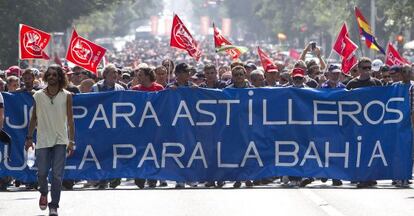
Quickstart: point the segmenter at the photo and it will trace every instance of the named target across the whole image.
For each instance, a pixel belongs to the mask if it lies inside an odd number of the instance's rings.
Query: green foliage
[[[122,0],[36,0],[2,0],[0,3],[0,15],[1,19],[0,26],[0,68],[3,69],[11,65],[17,64],[18,54],[18,28],[20,23],[26,24],[49,32],[63,31],[67,28],[71,26],[73,20],[85,14],[88,14],[96,10],[103,10]]]
[[[260,34],[266,34],[271,37],[280,32],[285,33],[291,41],[297,38],[303,39],[305,37],[310,38],[314,38],[320,35],[327,35],[335,37],[340,27],[344,21],[347,22],[353,40],[358,40],[357,27],[353,9],[356,5],[361,9],[367,20],[370,21],[370,1],[364,0],[261,0],[255,1],[239,0],[226,0],[225,5],[227,6],[228,14],[239,23],[243,23],[248,30]],[[376,20],[376,35],[381,44],[385,44],[393,34],[406,30],[413,32],[413,25],[414,19],[411,12],[414,11],[414,0],[376,0],[377,15]],[[258,26],[265,25],[262,30],[257,31]]]
[[[88,38],[106,37],[113,36],[123,36],[129,33],[130,29],[133,29],[133,24],[150,17],[150,15],[157,15],[158,12],[162,10],[161,1],[149,0],[137,0],[133,1],[125,1],[103,11],[100,10],[79,18],[74,23],[80,34],[84,35],[88,35]]]

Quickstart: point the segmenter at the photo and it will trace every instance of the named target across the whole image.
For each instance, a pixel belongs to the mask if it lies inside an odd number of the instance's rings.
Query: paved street
[[[99,190],[91,188],[83,188],[83,183],[76,184],[74,191],[64,191],[62,195],[61,204],[59,211],[60,215],[167,215],[172,216],[195,215],[199,216],[210,215],[273,215],[342,216],[346,215],[353,216],[371,215],[380,216],[400,215],[405,216],[414,215],[414,185],[407,189],[397,189],[388,181],[380,181],[377,187],[373,189],[355,189],[355,185],[346,182],[342,187],[333,187],[330,182],[324,183],[317,181],[305,188],[292,188],[281,185],[278,181],[266,186],[259,186],[252,188],[233,189],[230,183],[222,189],[207,189],[203,187],[193,188],[189,187],[179,190],[174,188],[172,183],[166,188],[146,189],[140,190],[130,181],[125,181],[116,189]],[[41,211],[37,205],[39,194],[35,191],[26,191],[21,188],[11,188],[12,192],[0,192],[0,216],[17,215],[47,215],[48,211]]]

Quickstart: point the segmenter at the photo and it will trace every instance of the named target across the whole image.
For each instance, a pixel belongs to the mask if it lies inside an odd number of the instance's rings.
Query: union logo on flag
[[[32,27],[20,23],[19,30],[19,55],[20,59],[49,59],[48,55],[43,51],[49,43],[51,35],[47,33]]]
[[[198,61],[201,55],[201,51],[196,40],[194,39],[188,30],[182,22],[177,15],[175,15],[173,21],[171,36],[170,46],[185,50],[187,51],[189,55],[193,57]]]
[[[66,58],[69,61],[75,64],[95,73],[100,62],[105,55],[106,49],[98,45],[79,36],[75,30],[74,30],[72,35],[67,53]]]

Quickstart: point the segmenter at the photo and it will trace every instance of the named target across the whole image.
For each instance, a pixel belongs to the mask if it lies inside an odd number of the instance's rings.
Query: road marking
[[[308,198],[322,209],[327,215],[332,216],[345,216],[344,214],[331,205],[325,200],[309,189],[299,189],[300,193],[301,192]]]

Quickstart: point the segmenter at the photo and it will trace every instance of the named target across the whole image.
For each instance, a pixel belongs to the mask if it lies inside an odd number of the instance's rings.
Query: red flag
[[[49,59],[49,57],[44,51],[50,40],[51,35],[47,33],[32,27],[20,23],[19,30],[19,59]]]
[[[297,60],[299,60],[300,56],[300,53],[295,49],[291,48],[289,51],[289,55],[292,59]]]
[[[261,47],[258,47],[258,54],[260,58],[260,59],[263,69],[266,69],[268,65],[270,65],[274,64],[272,59],[264,52],[263,51],[263,50],[259,48]]]
[[[218,48],[219,48],[224,45],[232,45],[232,43],[230,42],[225,38],[224,37],[215,26],[213,22],[214,35],[214,39],[215,47]],[[233,61],[234,59],[238,59],[239,57],[242,53],[237,49],[229,49],[231,50],[226,50],[227,54],[228,54],[232,57]]]
[[[388,66],[398,65],[409,64],[409,63],[407,60],[400,56],[400,55],[398,52],[391,43],[388,43],[387,49],[386,51],[386,55],[385,64]]]
[[[348,30],[346,24],[344,23],[339,33],[335,43],[334,42],[333,50],[339,54],[344,59],[348,59],[352,53],[356,51],[358,47],[349,37]]]
[[[79,36],[75,30],[73,30],[72,36],[70,41],[68,50],[66,55],[66,59],[71,62],[83,68],[92,72],[96,73],[97,68],[104,55],[105,55],[106,49],[98,45]]]
[[[342,62],[342,71],[346,74],[348,74],[351,69],[358,63],[357,59],[355,55],[351,55],[348,59],[343,59]]]
[[[197,61],[198,61],[201,55],[201,51],[196,41],[182,22],[176,14],[173,19],[173,22],[171,30],[171,35],[170,46],[185,50],[187,51],[189,55],[193,57]]]

